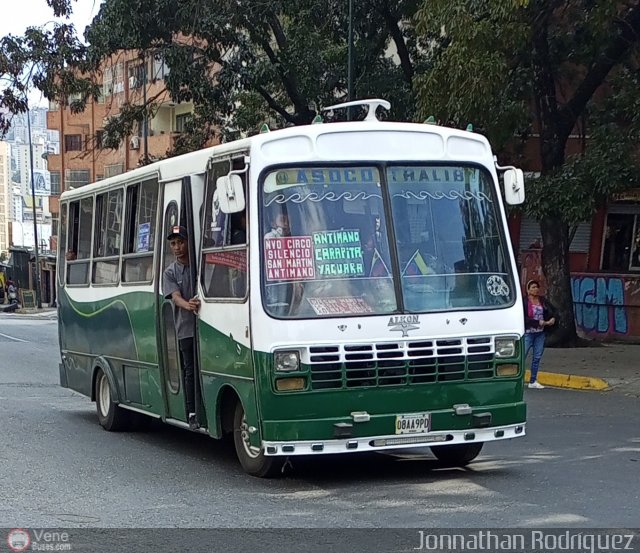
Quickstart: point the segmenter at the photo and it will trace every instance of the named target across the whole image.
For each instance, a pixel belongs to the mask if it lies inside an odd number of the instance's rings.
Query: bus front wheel
[[[435,446],[430,447],[432,452],[440,462],[446,465],[460,467],[465,466],[475,459],[481,451],[483,446],[482,442],[477,443],[453,445]]]
[[[111,386],[107,377],[102,369],[98,369],[95,382],[95,394],[98,419],[102,427],[109,431],[115,431],[124,430],[128,424],[128,414],[121,408],[113,402]]]
[[[264,454],[264,450],[251,445],[250,440],[250,432],[244,409],[240,401],[238,401],[234,413],[234,442],[236,453],[241,465],[245,472],[253,476],[265,478],[274,477],[281,473],[284,461],[281,457],[269,457]]]

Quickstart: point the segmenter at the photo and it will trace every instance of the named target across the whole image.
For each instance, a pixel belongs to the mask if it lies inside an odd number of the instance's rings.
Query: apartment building
[[[9,143],[4,141],[0,141],[0,251],[4,252],[8,251],[9,245],[9,224],[11,209],[11,173],[10,169],[11,161],[11,149]]]
[[[162,58],[150,54],[143,61],[136,52],[126,51],[112,56],[104,62],[102,69],[101,98],[88,104],[82,113],[72,113],[68,105],[74,100],[69,98],[67,105],[52,103],[47,114],[47,129],[58,131],[60,136],[60,151],[48,153],[48,167],[51,178],[51,194],[49,208],[54,220],[51,249],[56,248],[59,213],[59,196],[63,191],[74,188],[131,170],[141,165],[146,152],[151,159],[164,157],[173,146],[177,137],[183,129],[185,121],[193,110],[193,105],[189,103],[175,104],[164,90],[164,80],[168,73],[168,68]],[[104,127],[109,117],[118,114],[125,103],[141,104],[146,98],[157,97],[159,105],[152,119],[143,125],[116,150],[103,149]]]

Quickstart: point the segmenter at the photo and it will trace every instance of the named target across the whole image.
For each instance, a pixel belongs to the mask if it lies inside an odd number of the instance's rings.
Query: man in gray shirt
[[[171,249],[177,260],[166,268],[163,277],[163,293],[165,297],[172,300],[174,305],[174,318],[180,353],[189,427],[193,430],[199,427],[196,415],[194,377],[195,368],[194,353],[195,319],[201,303],[193,293],[193,284],[189,262],[189,249],[187,232],[184,226],[172,226],[167,238]]]

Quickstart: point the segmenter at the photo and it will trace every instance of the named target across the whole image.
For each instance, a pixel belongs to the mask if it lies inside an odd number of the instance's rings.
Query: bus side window
[[[122,280],[126,282],[150,282],[153,277],[153,253],[156,240],[155,228],[158,205],[158,181],[154,178],[129,186],[126,195],[126,216],[127,226],[125,230],[125,235],[123,257]]]
[[[59,228],[60,236],[58,244],[59,251],[58,255],[57,266],[58,283],[61,287],[65,284],[66,266],[67,244],[67,237],[68,233],[67,229],[68,219],[67,215],[68,211],[68,204],[61,204],[60,209],[60,219]]]
[[[215,191],[217,177],[228,174],[230,165],[227,160],[213,165],[208,175],[204,218],[203,247],[202,284],[206,298],[245,298],[247,288],[247,208],[242,212],[230,214],[221,213]],[[236,158],[230,163],[233,170],[243,169],[244,162],[243,158]],[[246,190],[246,173],[241,174]]]
[[[93,197],[88,197],[71,203],[69,206],[69,219],[70,227],[68,248],[66,253],[67,267],[67,283],[71,285],[85,285],[89,283],[89,271],[91,252],[91,237],[93,222]]]
[[[102,193],[96,197],[95,223],[92,283],[97,284],[114,284],[118,282],[118,277],[121,231],[123,189]]]

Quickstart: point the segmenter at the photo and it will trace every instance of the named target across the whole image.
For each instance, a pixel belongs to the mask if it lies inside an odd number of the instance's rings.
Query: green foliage
[[[565,165],[554,172],[527,182],[527,213],[539,220],[545,217],[552,217],[572,226],[589,219],[595,212],[597,207],[602,206],[611,195],[627,189],[640,186],[635,148],[627,136],[622,135],[617,125],[609,124],[596,127],[589,140],[589,145],[584,154],[570,157]]]
[[[87,69],[86,59],[87,47],[78,40],[74,26],[64,22],[50,24],[45,27],[29,27],[21,38],[9,34],[0,39],[0,74],[2,78],[3,87],[0,91],[0,101],[9,113],[0,113],[0,133],[4,135],[10,127],[12,114],[26,112],[28,108],[28,92],[34,88],[40,90],[47,99],[55,99],[67,103],[71,97],[79,98],[72,107],[76,110],[82,110],[88,98],[97,97],[99,90],[89,75],[85,73]],[[71,0],[47,0],[47,4],[53,9],[56,16],[69,16],[71,8]]]
[[[471,121],[475,127],[488,135],[494,146],[500,147],[512,139],[514,131],[527,125],[526,101],[529,88],[530,75],[525,66],[528,30],[522,26],[523,14],[528,2],[521,0],[434,0],[423,4],[416,17],[418,30],[426,47],[433,52],[432,68],[416,79],[416,90],[419,112],[422,118],[434,114],[440,122],[463,128]]]
[[[11,112],[26,111],[26,90],[32,86],[43,92],[45,97],[69,105],[74,113],[84,109],[88,100],[99,97],[101,77],[100,66],[106,58],[125,49],[135,50],[148,60],[151,56],[164,58],[171,71],[165,83],[172,102],[191,101],[196,107],[186,135],[179,138],[174,154],[200,147],[217,132],[223,140],[254,131],[260,121],[268,120],[275,127],[309,123],[321,108],[347,98],[348,2],[341,0],[221,0],[213,4],[208,0],[104,0],[97,17],[85,32],[88,46],[79,41],[71,24],[56,24],[28,30],[24,37],[4,37],[0,43],[0,71],[6,78],[0,99]],[[372,0],[364,4],[354,1],[354,80],[356,97],[383,96],[393,103],[393,117],[404,121],[414,114],[413,77],[427,65],[412,23],[419,0]],[[105,147],[116,147],[144,116],[156,110],[159,97],[147,98],[147,106],[125,105],[119,115],[105,125]],[[45,0],[57,16],[69,15],[73,7],[72,0]],[[0,115],[0,132],[8,130],[11,120]]]
[[[433,69],[416,79],[416,94],[420,115],[424,117],[435,113],[438,120],[463,128],[469,121],[489,138],[499,151],[518,135],[524,142],[536,133],[542,165],[542,178],[528,181],[526,211],[538,220],[550,217],[572,226],[590,217],[594,211],[610,194],[637,184],[634,151],[638,140],[640,98],[637,59],[639,20],[636,16],[639,1],[619,0],[432,0],[423,4],[416,17],[417,28],[426,43],[434,47]],[[582,154],[567,159],[564,152],[570,134],[579,122],[587,131]],[[625,31],[635,27],[637,32],[625,42],[616,43]],[[594,95],[608,79],[609,89],[594,99]],[[503,151],[507,156],[513,158],[514,152]]]
[[[199,147],[217,131],[224,140],[255,131],[262,121],[269,121],[272,128],[309,123],[322,107],[347,99],[348,2],[341,0],[221,0],[214,5],[204,0],[106,0],[86,35],[90,44],[86,58],[95,72],[103,59],[123,48],[134,49],[165,59],[171,71],[165,84],[173,101],[193,101],[195,112],[186,137],[181,135],[174,153]],[[354,45],[355,87],[357,97],[382,96],[392,101],[394,118],[405,121],[414,114],[413,77],[425,64],[425,54],[418,44],[412,22],[418,0],[372,0],[364,4],[354,1]],[[119,117],[123,130],[132,124],[124,119],[135,114],[130,109]],[[402,63],[394,61],[391,45],[397,50]]]

